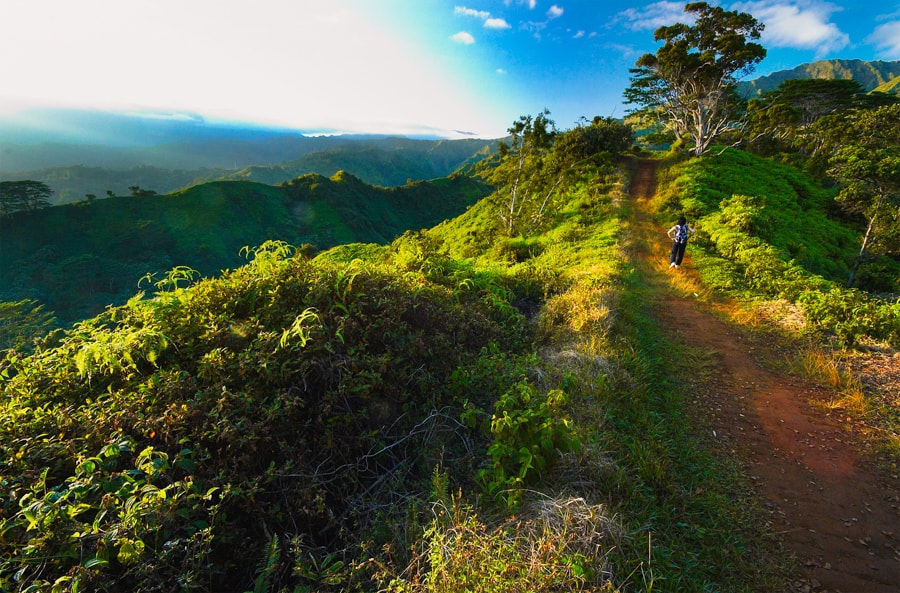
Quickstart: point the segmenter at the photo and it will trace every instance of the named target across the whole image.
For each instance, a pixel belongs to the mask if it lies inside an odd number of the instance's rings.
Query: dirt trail
[[[663,229],[651,224],[646,202],[655,193],[655,162],[639,160],[629,189],[633,204],[631,226],[636,238],[637,265],[646,273],[650,284],[658,288],[657,320],[687,343],[711,353],[717,363],[712,375],[694,384],[700,404],[709,409],[711,430],[725,451],[736,453],[770,512],[772,533],[781,536],[785,548],[796,555],[804,572],[795,579],[795,590],[852,593],[900,593],[900,489],[896,480],[876,469],[861,455],[856,436],[843,425],[806,403],[816,399],[827,399],[828,394],[793,377],[779,375],[757,362],[775,357],[765,344],[749,344],[694,297],[683,297],[672,285],[673,275],[691,274],[690,245],[682,268],[669,271],[667,261],[669,244]],[[679,372],[689,375],[691,370],[680,368]]]

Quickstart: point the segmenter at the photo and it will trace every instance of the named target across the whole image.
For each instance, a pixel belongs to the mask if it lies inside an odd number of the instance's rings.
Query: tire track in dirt
[[[748,344],[728,324],[710,312],[695,298],[679,296],[669,280],[668,274],[690,274],[690,246],[683,269],[668,271],[666,259],[669,245],[663,230],[652,224],[645,202],[655,194],[655,162],[638,160],[629,189],[633,206],[630,222],[638,264],[660,296],[654,313],[663,328],[669,328],[688,344],[711,353],[717,365],[711,377],[694,384],[698,404],[709,412],[708,424],[722,450],[738,457],[770,513],[771,529],[799,561],[802,574],[796,577],[793,590],[852,593],[900,593],[900,492],[897,479],[877,470],[861,453],[855,434],[831,417],[809,405],[810,400],[826,400],[829,394],[796,378],[771,371],[758,362],[775,356],[766,344]]]

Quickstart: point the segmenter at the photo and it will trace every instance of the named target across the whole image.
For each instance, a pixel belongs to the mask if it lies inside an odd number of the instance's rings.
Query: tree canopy
[[[48,186],[40,181],[24,180],[20,181],[6,181],[0,182],[0,216],[7,216],[20,211],[33,211],[51,206],[49,199],[54,191]]]
[[[711,6],[705,2],[695,2],[685,5],[685,12],[694,18],[694,25],[678,24],[657,28],[654,40],[666,42],[655,54],[645,54],[635,63],[629,88],[625,91],[625,102],[642,106],[634,111],[654,113],[665,127],[673,132],[677,140],[690,146],[697,157],[707,152],[714,141],[734,126],[742,111],[742,103],[736,92],[736,81],[742,76],[749,74],[766,55],[766,49],[751,40],[758,39],[764,26],[751,15]]]
[[[847,117],[827,118],[827,127],[837,147],[829,162],[831,166],[829,173],[839,180],[842,186],[837,198],[838,202],[848,211],[862,216],[866,222],[866,229],[862,239],[859,253],[848,280],[848,287],[852,286],[860,266],[871,258],[874,247],[883,252],[896,251],[900,242],[900,103],[893,105],[855,111]]]
[[[861,108],[870,108],[897,103],[900,99],[881,93],[867,93],[862,84],[853,79],[793,79],[785,81],[775,90],[749,101],[747,137],[752,148],[764,154],[773,154],[777,152],[797,150],[803,156],[816,157],[825,144],[823,136],[814,126],[817,121],[826,116]],[[824,170],[824,165],[818,168]]]

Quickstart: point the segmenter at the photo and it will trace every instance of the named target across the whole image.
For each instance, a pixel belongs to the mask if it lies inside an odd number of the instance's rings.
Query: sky
[[[622,117],[630,107],[622,101],[636,59],[659,48],[652,35],[657,27],[687,21],[683,2],[629,0],[0,0],[0,116],[38,107],[72,107],[150,113],[157,117],[201,116],[207,121],[236,121],[322,132],[357,132],[498,138],[520,117],[548,109],[559,130],[571,128],[583,117]],[[900,60],[900,0],[712,0],[710,4],[751,14],[766,27],[760,41],[769,52],[754,74],[762,75],[821,59]]]

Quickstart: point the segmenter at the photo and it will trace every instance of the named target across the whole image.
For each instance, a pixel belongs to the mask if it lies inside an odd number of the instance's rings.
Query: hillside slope
[[[491,188],[465,177],[442,178],[391,189],[375,188],[342,171],[330,179],[315,175],[303,176],[281,187],[242,181],[208,183],[166,196],[120,197],[59,206],[3,221],[3,257],[0,263],[0,300],[36,299],[68,322],[96,314],[109,304],[121,304],[138,290],[138,281],[148,273],[158,278],[177,266],[188,266],[206,277],[246,262],[239,252],[243,246],[255,247],[268,240],[283,240],[297,245],[310,244],[321,250],[347,242],[385,243],[407,230],[428,227],[456,215],[488,193]]]
[[[688,265],[721,282],[713,289],[658,261],[668,242],[663,231],[682,188],[711,227],[724,190],[682,177],[718,165],[729,179],[746,165],[739,156],[663,166],[664,190],[638,207],[628,200],[626,171],[588,171],[561,189],[539,234],[514,238],[498,233],[499,198],[493,193],[452,219],[424,231],[405,233],[388,244],[346,244],[309,258],[282,242],[267,242],[249,252],[247,265],[188,286],[169,282],[64,332],[42,338],[31,355],[13,353],[0,361],[0,481],[0,587],[146,593],[176,589],[230,592],[295,590],[411,593],[456,592],[486,585],[498,591],[661,591],[682,593],[802,590],[800,567],[781,548],[777,518],[755,468],[742,464],[724,436],[744,426],[713,424],[725,406],[751,393],[738,371],[773,359],[745,357],[722,374],[721,357],[737,353],[710,342],[685,346],[670,301],[693,313],[698,299],[713,304],[743,276],[722,260],[742,254],[722,249],[715,261],[702,257],[716,246],[707,238],[690,245]],[[785,338],[767,316],[762,329],[730,325],[715,335],[753,350],[753,332],[769,347]],[[797,176],[778,166],[771,169],[766,188],[790,186]],[[757,317],[772,298],[758,290],[747,301]],[[312,192],[329,180],[311,175],[293,184]],[[812,209],[821,197],[796,190],[792,200]],[[778,436],[805,445],[809,436],[782,429]],[[885,548],[877,560],[890,568],[894,549]],[[898,512],[886,497],[873,512]],[[336,179],[350,195],[359,181]],[[879,574],[869,581],[880,586],[891,574]],[[222,199],[213,186],[205,199]]]

